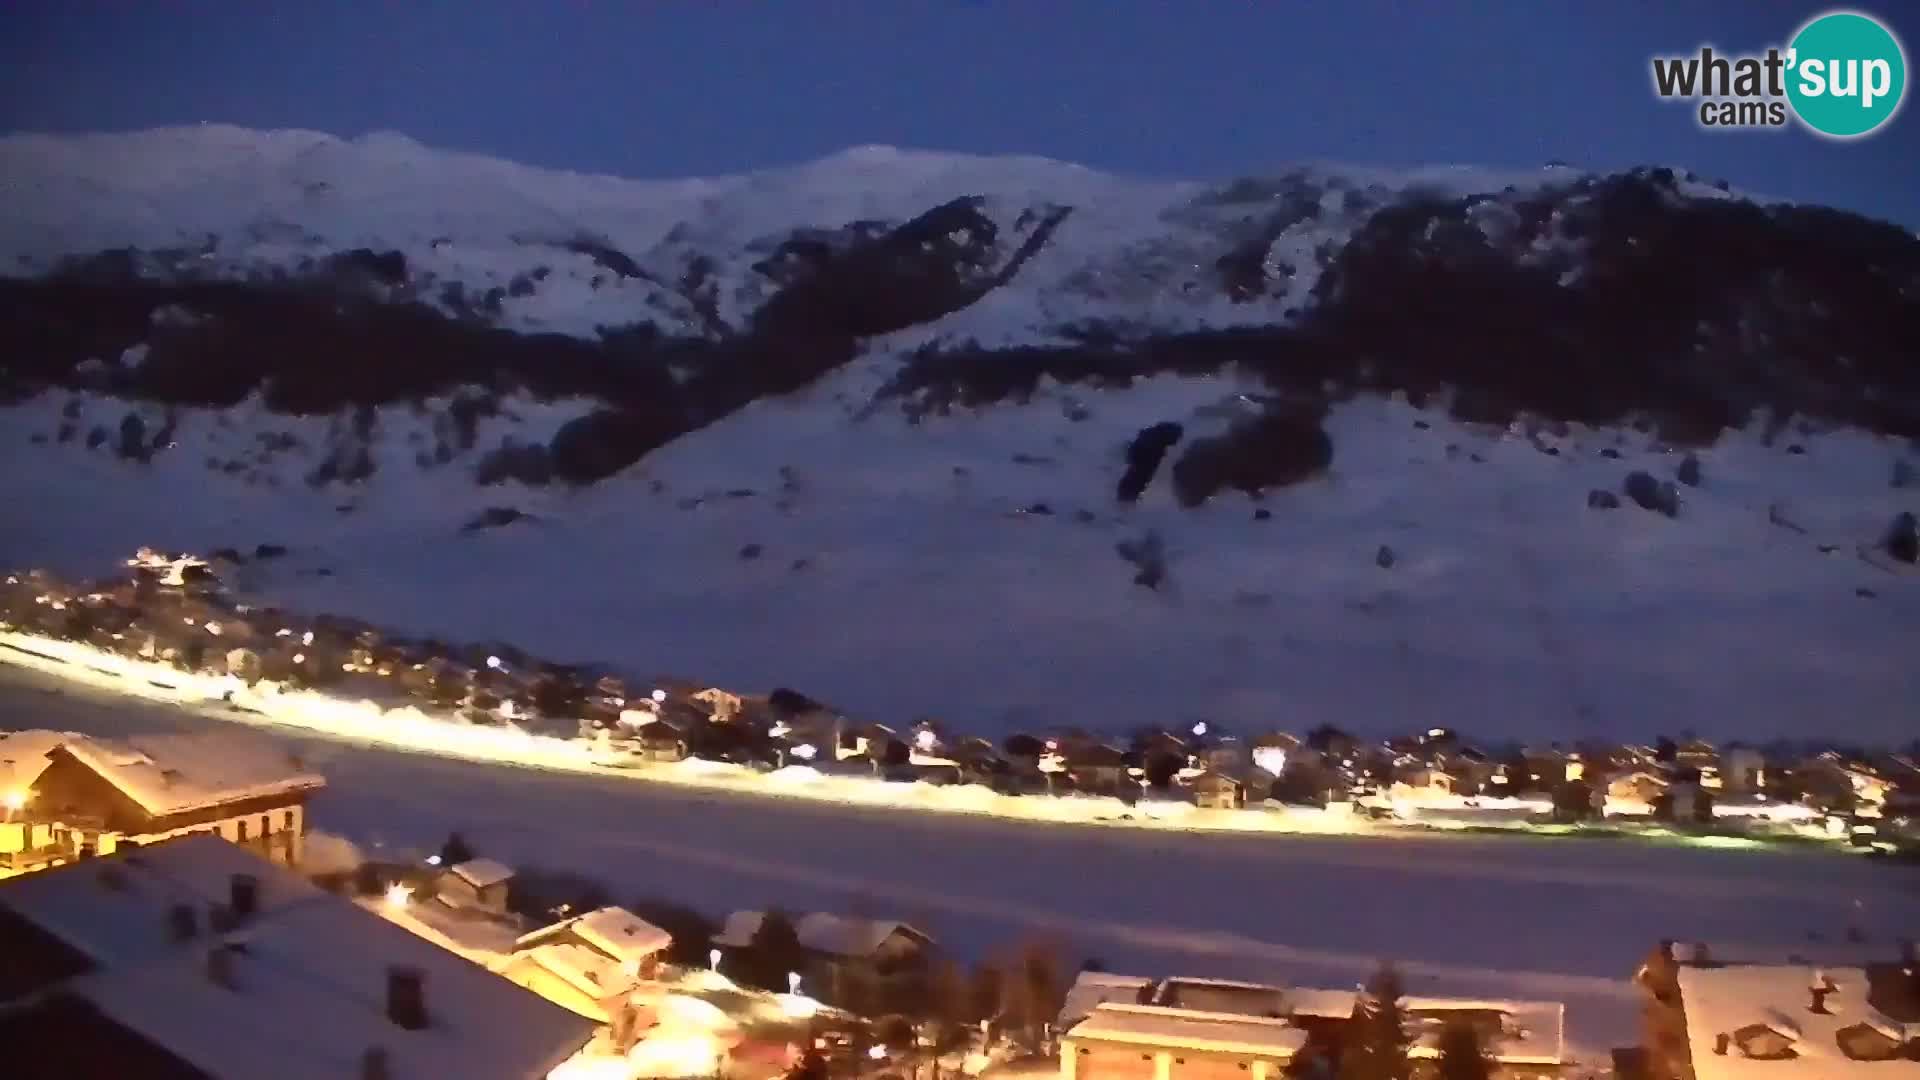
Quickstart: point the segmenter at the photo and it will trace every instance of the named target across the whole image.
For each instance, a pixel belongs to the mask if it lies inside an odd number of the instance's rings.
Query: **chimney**
[[[1724,1056],[1728,1054],[1731,1041],[1731,1037],[1729,1033],[1722,1032],[1715,1035],[1714,1052],[1717,1055]]]
[[[388,1054],[384,1047],[368,1047],[361,1057],[360,1080],[391,1080],[391,1072]]]
[[[210,930],[215,933],[225,933],[236,928],[238,924],[238,920],[227,904],[208,904],[207,920]]]
[[[425,973],[420,968],[395,965],[387,969],[387,1017],[397,1026],[405,1030],[421,1030],[427,1026],[428,1020],[424,992]]]
[[[229,906],[236,923],[245,921],[257,913],[258,905],[259,881],[255,875],[244,873],[235,873],[230,877]]]
[[[1810,992],[1810,1000],[1809,1011],[1816,1014],[1826,1014],[1828,1010],[1825,1004],[1826,998],[1831,992],[1831,988],[1823,985],[1817,985],[1809,988]]]
[[[198,933],[198,918],[194,908],[187,904],[174,904],[168,911],[167,923],[170,937],[174,942],[183,942],[195,938]]]
[[[223,943],[209,950],[206,956],[206,974],[210,981],[226,989],[235,989],[235,983],[232,958],[233,952]]]

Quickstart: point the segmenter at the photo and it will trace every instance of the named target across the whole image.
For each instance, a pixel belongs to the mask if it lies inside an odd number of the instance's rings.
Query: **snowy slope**
[[[1,138],[0,287],[0,392],[15,365],[14,403],[0,407],[0,496],[19,509],[0,530],[0,564],[95,574],[140,545],[188,549],[290,544],[291,559],[249,567],[242,585],[260,597],[462,639],[508,638],[538,652],[763,689],[785,684],[885,721],[932,713],[980,730],[1061,723],[1120,729],[1205,715],[1244,727],[1403,729],[1440,722],[1490,736],[1654,735],[1913,737],[1916,573],[1875,548],[1920,489],[1888,483],[1915,429],[1913,236],[1815,210],[1762,210],[1685,175],[1309,168],[1221,183],[1144,183],[1055,162],[858,149],[795,168],[710,180],[643,182],[565,174],[428,149],[406,139],[194,128],[111,136]],[[1316,394],[1333,460],[1303,482],[1240,494],[1179,506],[1167,476],[1195,441]],[[1636,469],[1672,481],[1683,455],[1628,419],[1643,410],[1687,421],[1704,474],[1674,516],[1586,505]],[[627,444],[582,486],[474,482],[503,445],[561,449]],[[1114,499],[1129,440],[1162,421],[1187,434],[1135,504]],[[357,248],[402,255],[368,299],[313,265]],[[1115,549],[1153,534],[1170,554],[1167,583],[1143,589]],[[994,390],[1006,372],[1054,371],[1031,392]],[[630,345],[593,331],[637,323],[667,336]],[[945,376],[916,350],[968,340]],[[498,529],[466,530],[489,507],[532,515]],[[450,315],[384,324],[415,300]],[[1133,350],[1083,344],[1089,324]]]
[[[983,157],[864,146],[799,166],[730,177],[647,182],[544,170],[476,155],[434,150],[396,133],[345,139],[307,131],[263,132],[211,125],[112,135],[0,137],[0,177],[8,210],[0,218],[0,257],[12,272],[45,270],[66,256],[125,247],[177,253],[202,274],[296,267],[302,259],[355,248],[401,251],[415,270],[480,293],[547,266],[553,274],[533,295],[506,298],[502,321],[515,328],[590,334],[596,326],[651,320],[673,331],[700,329],[674,288],[695,256],[712,259],[725,321],[737,327],[766,291],[751,267],[794,230],[834,230],[856,221],[899,222],[957,197],[985,194],[1003,224],[1038,206],[1072,206],[1075,215],[1014,289],[938,333],[1029,341],[1053,327],[1110,315],[1163,325],[1242,325],[1271,320],[1303,304],[1312,274],[1256,305],[1230,304],[1204,281],[1216,248],[1260,235],[1275,210],[1300,200],[1299,220],[1270,240],[1272,259],[1301,258],[1349,233],[1365,211],[1409,190],[1456,195],[1571,184],[1587,175],[1564,167],[1508,172],[1460,167],[1400,172],[1317,165],[1223,184],[1135,181],[1048,159]],[[562,245],[584,236],[629,256],[645,277],[621,276]],[[1687,183],[1690,195],[1728,197],[1705,183]]]
[[[1143,424],[1213,406],[1231,394],[1218,380],[1163,380],[1127,392],[1071,394],[1093,416],[1071,422],[1056,400],[910,424],[889,411],[861,418],[834,396],[858,400],[858,370],[795,400],[767,401],[670,446],[617,478],[581,491],[474,486],[456,472],[414,466],[402,416],[387,419],[374,480],[350,493],[315,493],[299,477],[324,455],[326,420],[288,425],[311,445],[246,474],[207,473],[200,457],[252,445],[264,417],[185,415],[174,451],[141,468],[74,444],[0,443],[9,500],[32,509],[4,532],[0,563],[94,572],[141,544],[202,551],[272,542],[295,548],[288,561],[251,565],[241,580],[260,596],[311,610],[342,610],[453,639],[508,638],[544,654],[762,688],[787,684],[883,720],[931,714],[987,730],[1068,722],[1110,730],[1210,716],[1244,728],[1334,723],[1379,731],[1440,723],[1492,736],[1559,738],[1595,733],[1640,737],[1689,729],[1724,737],[1842,736],[1889,742],[1909,740],[1920,681],[1901,642],[1920,639],[1920,591],[1910,570],[1856,552],[1913,493],[1886,484],[1896,445],[1861,435],[1823,435],[1797,456],[1740,435],[1703,454],[1703,480],[1676,521],[1635,508],[1588,510],[1585,495],[1640,467],[1671,476],[1677,456],[1633,433],[1573,430],[1550,457],[1525,437],[1490,435],[1396,403],[1357,402],[1329,424],[1342,454],[1326,478],[1252,501],[1235,494],[1186,511],[1159,484],[1131,509],[1111,503],[1120,447]],[[1170,585],[1140,589],[1114,545],[1153,530],[1170,550]],[[536,438],[561,410],[517,402],[492,428]],[[48,430],[61,421],[56,397],[12,411],[7,430]],[[461,528],[488,506],[514,507],[535,519],[466,534]],[[1390,570],[1375,565],[1382,543],[1398,557]]]

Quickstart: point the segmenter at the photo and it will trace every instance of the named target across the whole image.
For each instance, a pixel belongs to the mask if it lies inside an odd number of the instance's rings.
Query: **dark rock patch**
[[[1894,518],[1882,543],[1889,556],[1901,562],[1911,564],[1920,561],[1920,526],[1913,512],[1902,512]]]
[[[1376,566],[1385,569],[1390,569],[1395,565],[1396,559],[1395,553],[1391,547],[1383,544],[1377,550],[1375,557]]]
[[[123,459],[145,463],[150,460],[151,455],[146,439],[147,431],[145,421],[135,413],[129,412],[123,418],[120,424],[116,452]]]
[[[1696,454],[1688,453],[1683,458],[1677,470],[1676,477],[1679,483],[1692,487],[1698,487],[1701,481],[1701,464]]]
[[[1322,473],[1332,461],[1333,443],[1322,427],[1323,414],[1319,409],[1275,407],[1262,415],[1240,423],[1220,435],[1192,441],[1173,466],[1172,477],[1176,496],[1182,505],[1194,508],[1224,489],[1238,490],[1253,495],[1273,487],[1284,487]]]
[[[495,528],[530,519],[528,515],[513,507],[488,507],[464,524],[460,531],[464,533],[470,533],[485,529]]]
[[[738,553],[738,557],[743,560],[751,560],[758,559],[764,552],[763,545],[756,543],[750,543],[743,546]]]
[[[1679,505],[1677,489],[1673,483],[1660,481],[1644,471],[1634,471],[1626,477],[1623,487],[1624,494],[1640,507],[1672,518],[1677,516]]]
[[[1617,508],[1621,505],[1618,496],[1609,491],[1599,489],[1589,490],[1586,502],[1587,508],[1604,510]]]
[[[1176,422],[1161,422],[1142,429],[1130,442],[1125,450],[1126,469],[1117,486],[1116,497],[1121,503],[1136,502],[1158,470],[1166,454],[1184,436],[1184,428]]]
[[[1116,553],[1136,570],[1132,583],[1157,591],[1165,581],[1167,574],[1167,562],[1164,543],[1157,533],[1150,531],[1138,538],[1122,540],[1116,543]]]

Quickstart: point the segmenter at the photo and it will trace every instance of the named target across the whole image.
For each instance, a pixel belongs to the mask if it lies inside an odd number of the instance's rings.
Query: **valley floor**
[[[1657,939],[1705,940],[1732,950],[1814,950],[1856,927],[1878,943],[1906,930],[1920,873],[1816,850],[1742,853],[1678,847],[1517,839],[1344,840],[1078,828],[1041,829],[988,817],[926,814],[631,782],[622,778],[468,762],[312,735],[278,733],[330,780],[312,808],[319,825],[369,847],[432,844],[456,828],[487,853],[514,863],[577,870],[606,880],[619,896],[665,896],[714,912],[770,905],[908,918],[960,950],[977,950],[1034,934],[1051,937],[1115,970],[1219,976],[1335,986],[1357,982],[1382,958],[1400,963],[1413,991],[1564,1000],[1575,1042],[1591,1050],[1635,1039],[1637,1001],[1626,977]],[[190,710],[118,696],[19,668],[0,665],[0,727],[52,727],[95,734],[207,728],[220,720]]]

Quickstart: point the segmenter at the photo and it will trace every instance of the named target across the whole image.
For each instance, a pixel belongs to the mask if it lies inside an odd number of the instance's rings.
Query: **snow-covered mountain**
[[[1685,172],[1293,169],[1217,183],[1138,182],[1048,160],[856,149],[803,166],[734,177],[652,183],[560,173],[423,147],[407,139],[199,127],[110,136],[0,138],[0,451],[12,521],[0,531],[0,563],[89,571],[141,544],[199,549],[287,543],[291,557],[249,567],[261,595],[461,638],[506,637],[543,652],[761,687],[786,684],[875,715],[1121,728],[1206,715],[1234,724],[1387,729],[1438,722],[1494,735],[1678,732],[1912,738],[1920,600],[1896,516],[1920,508],[1909,439],[1920,434],[1920,241],[1905,230],[1822,208],[1763,204]]]

